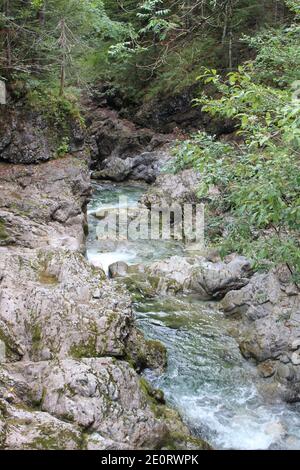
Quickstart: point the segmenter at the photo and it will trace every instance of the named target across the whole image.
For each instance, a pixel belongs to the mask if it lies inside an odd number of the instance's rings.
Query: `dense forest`
[[[245,253],[255,259],[258,267],[285,261],[295,276],[299,273],[300,255],[298,234],[300,219],[299,179],[300,107],[299,97],[300,33],[300,3],[296,0],[150,0],[138,2],[128,0],[2,0],[0,19],[1,42],[0,73],[6,83],[11,101],[25,99],[29,106],[44,110],[58,121],[70,114],[77,115],[80,96],[101,84],[107,95],[121,96],[123,107],[136,108],[143,103],[181,93],[187,89],[192,88],[192,106],[197,106],[214,118],[232,122],[234,130],[228,139],[220,139],[203,129],[181,141],[174,148],[176,159],[174,171],[184,167],[195,166],[203,176],[199,195],[205,199],[212,185],[219,188],[218,195],[208,198],[208,235],[212,244],[221,245],[224,254],[233,250]],[[224,213],[228,216],[229,222],[226,239],[218,237],[219,228],[224,222]],[[62,145],[60,151],[67,150],[67,140]]]

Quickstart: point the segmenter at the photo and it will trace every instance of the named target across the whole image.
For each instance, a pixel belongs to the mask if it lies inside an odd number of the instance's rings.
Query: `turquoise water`
[[[202,302],[191,296],[163,297],[155,299],[144,299],[134,305],[138,325],[149,338],[157,339],[164,343],[168,351],[168,366],[166,372],[158,376],[150,371],[146,371],[146,376],[154,386],[162,389],[168,402],[178,409],[192,431],[220,449],[300,449],[300,407],[270,402],[260,392],[260,385],[265,381],[258,377],[256,368],[242,358],[236,342],[228,332],[233,322],[224,318],[218,304],[213,302]],[[127,195],[131,207],[136,207],[146,187],[133,185],[95,184],[93,198],[88,208],[90,233],[87,242],[87,256],[91,262],[106,269],[114,261],[123,260],[130,264],[147,263],[176,254],[184,255],[184,250],[180,243],[160,241],[117,242],[110,240],[99,242],[96,238],[97,219],[93,215],[95,211],[104,208],[117,208],[120,195]]]
[[[116,210],[119,206],[119,200],[120,196],[126,196],[128,201],[128,207],[137,207],[139,198],[145,191],[145,186],[131,185],[111,184],[107,183],[102,185],[96,184],[93,185],[94,191],[93,198],[90,203],[88,209],[88,213],[89,235],[87,241],[87,251],[88,259],[95,265],[103,268],[107,272],[108,266],[115,261],[124,261],[129,264],[146,263],[176,255],[182,255],[184,251],[182,246],[178,241],[158,240],[115,241],[111,239],[98,241],[96,238],[96,231],[99,220],[95,217],[95,213],[100,210]]]

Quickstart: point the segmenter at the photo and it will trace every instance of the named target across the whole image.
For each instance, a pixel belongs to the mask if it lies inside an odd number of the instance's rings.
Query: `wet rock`
[[[284,385],[284,391],[280,394],[291,402],[299,399],[300,369],[299,339],[300,335],[300,294],[290,296],[286,276],[284,278],[275,271],[265,274],[256,274],[245,287],[237,291],[228,292],[222,302],[226,316],[239,315],[239,325],[237,337],[241,350],[245,357],[254,359],[259,363],[270,360],[276,363],[276,373],[273,379],[279,379]]]
[[[165,346],[161,342],[154,340],[145,340],[143,334],[139,330],[133,329],[127,339],[127,350],[130,361],[139,372],[143,371],[144,369],[148,369],[157,370],[160,374],[164,371],[167,365],[167,351]]]
[[[251,268],[251,263],[245,258],[237,256],[227,261],[214,263],[207,260],[203,257],[188,258],[188,257],[173,256],[167,260],[160,261],[153,263],[146,268],[144,276],[147,282],[152,286],[155,293],[159,293],[196,292],[199,297],[204,300],[223,298],[232,288],[239,289],[247,284],[252,273]],[[143,287],[142,274],[139,279],[136,279],[141,289],[146,293]]]
[[[188,169],[176,174],[165,174],[159,175],[156,181],[142,197],[141,199],[141,203],[148,207],[153,206],[163,207],[166,206],[171,206],[175,203],[181,205],[185,203],[194,203],[198,202],[196,194],[200,180],[200,176],[192,169]]]
[[[128,269],[128,265],[124,262],[119,261],[110,265],[108,269],[109,275],[112,278],[119,277],[123,277],[127,275]]]
[[[18,246],[28,248],[46,247],[84,250],[86,219],[85,206],[91,190],[89,176],[88,161],[85,152],[73,157],[68,157],[38,165],[9,165],[0,163],[0,182],[1,186],[0,199],[0,245],[7,246]]]
[[[1,107],[0,112],[0,119],[1,123],[0,132],[0,160],[13,163],[31,164],[49,160],[57,156],[57,152],[63,138],[66,138],[66,132],[60,128],[53,125],[49,125],[48,119],[41,113],[28,109],[30,108],[23,103],[13,107]],[[69,128],[67,132],[67,136],[70,141],[70,147],[72,151],[77,151],[81,149],[85,137],[83,129],[79,122],[73,121],[70,116],[69,121]]]
[[[267,378],[271,377],[275,374],[276,370],[276,367],[274,362],[272,361],[266,361],[260,364],[259,364],[258,368],[259,372],[262,377]]]
[[[110,179],[114,181],[123,181],[127,179],[139,180],[143,180],[149,183],[154,181],[162,168],[170,158],[170,154],[168,150],[168,144],[175,136],[157,135],[151,130],[145,127],[137,127],[131,122],[125,119],[121,119],[115,111],[101,108],[91,105],[91,109],[87,117],[87,121],[89,129],[89,142],[91,151],[93,174],[93,178],[98,179]]]
[[[289,365],[280,363],[277,367],[277,374],[280,379],[289,380],[293,377],[293,372],[291,367],[289,367]]]

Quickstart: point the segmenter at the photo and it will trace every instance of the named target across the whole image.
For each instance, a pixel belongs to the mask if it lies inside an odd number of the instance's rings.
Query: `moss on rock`
[[[141,331],[134,329],[131,333],[127,340],[126,348],[127,354],[127,361],[131,363],[137,371],[142,371],[146,368],[154,369],[158,369],[159,371],[163,371],[167,364],[167,352],[166,348],[160,341],[154,340],[147,340]]]
[[[0,246],[3,245],[7,244],[7,243],[9,239],[9,234],[7,233],[6,226],[5,222],[3,218],[0,218]]]
[[[177,411],[166,406],[163,391],[153,388],[149,382],[143,377],[140,380],[140,387],[155,416],[167,425],[168,431],[165,438],[160,444],[160,449],[175,450],[212,450],[211,446],[204,440],[196,436],[192,436],[188,428],[182,420],[180,415]]]

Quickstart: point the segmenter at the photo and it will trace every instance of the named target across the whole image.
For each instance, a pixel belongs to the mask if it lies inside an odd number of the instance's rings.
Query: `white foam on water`
[[[130,205],[124,202],[125,203],[108,204],[101,204],[98,206],[94,208],[88,209],[87,212],[88,215],[95,215],[99,212],[104,213],[105,211],[109,212],[110,211],[114,211],[117,209],[122,209],[126,208],[130,209],[137,206],[137,202],[136,204],[130,203]]]
[[[178,408],[183,412],[188,422],[195,424],[195,422],[201,423],[204,428],[209,429],[210,441],[216,448],[242,450],[266,450],[274,443],[279,442],[284,436],[286,432],[285,427],[278,416],[272,414],[268,408],[260,407],[254,410],[245,406],[241,409],[237,408],[235,412],[231,415],[225,416],[226,403],[222,406],[222,401],[226,397],[219,397],[218,404],[213,405],[204,399],[198,396],[181,396],[177,404]]]
[[[116,262],[121,261],[125,262],[129,264],[133,263],[136,257],[136,253],[133,251],[122,251],[106,252],[98,253],[100,252],[87,251],[87,257],[90,263],[95,267],[102,268],[108,276],[108,270],[110,265]]]

